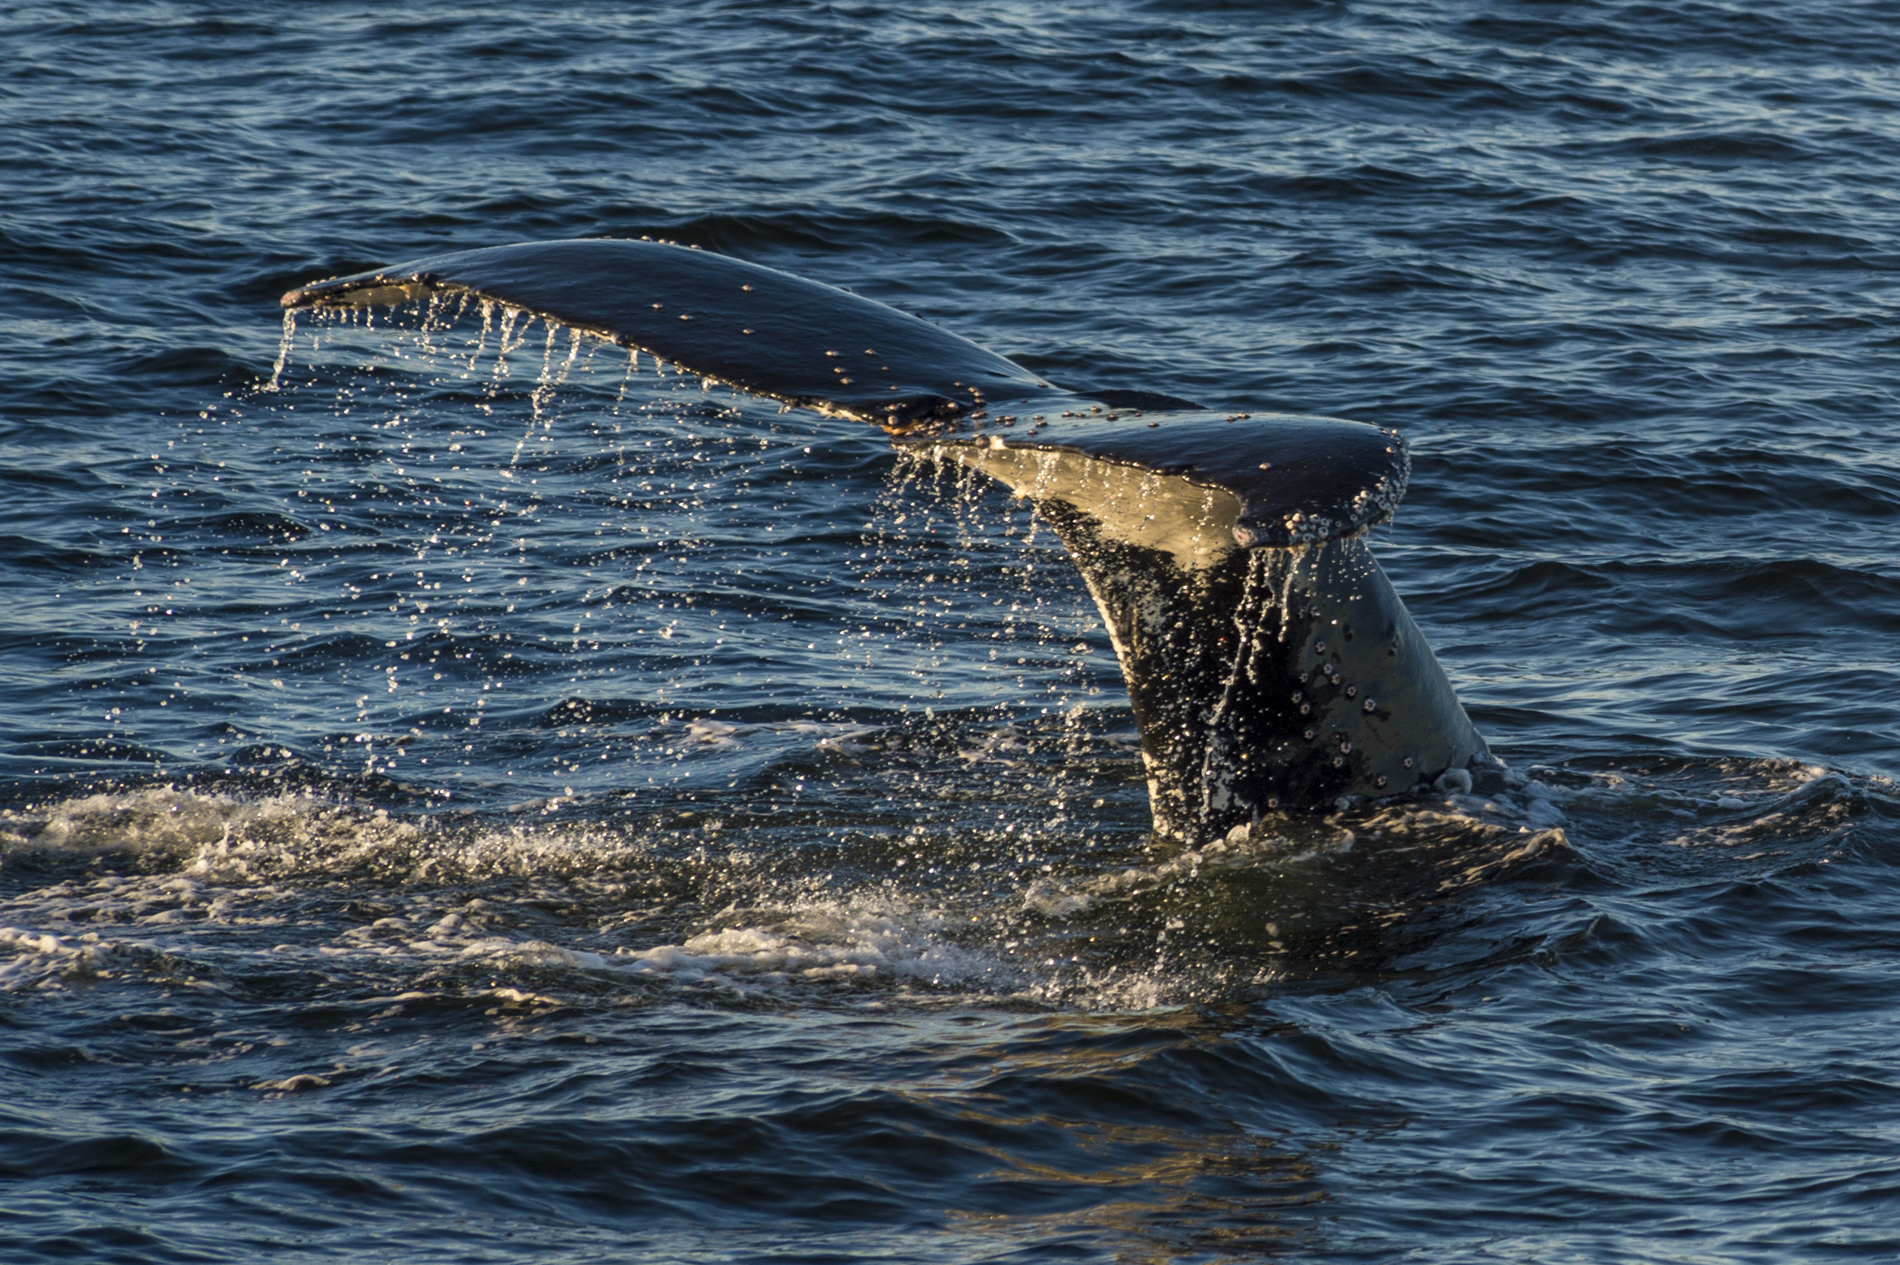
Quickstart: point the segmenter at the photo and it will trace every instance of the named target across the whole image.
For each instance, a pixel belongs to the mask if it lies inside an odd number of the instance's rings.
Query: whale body
[[[286,308],[409,304],[459,294],[507,305],[596,335],[753,394],[880,425],[900,449],[988,474],[1031,502],[1062,540],[1100,609],[1132,698],[1157,834],[1197,842],[1249,827],[1267,812],[1331,809],[1346,797],[1379,798],[1413,791],[1490,757],[1435,657],[1370,551],[1365,533],[1391,517],[1406,487],[1410,459],[1397,431],[1333,418],[1211,410],[1162,392],[1071,392],[964,338],[883,304],[771,268],[666,242],[590,238],[453,252],[303,286],[282,297]]]

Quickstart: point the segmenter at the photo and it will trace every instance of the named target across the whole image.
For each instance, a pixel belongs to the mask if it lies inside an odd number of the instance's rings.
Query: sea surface
[[[1900,3],[1845,0],[679,2],[617,5],[90,3],[0,5],[0,1260],[140,1262],[1658,1262],[1893,1260],[1900,1239]],[[1021,502],[895,454],[875,428],[745,399],[525,317],[294,319],[277,302],[292,285],[454,248],[646,234],[790,270],[920,314],[1073,388],[1161,390],[1223,408],[1318,413],[1398,427],[1415,454],[1410,496],[1372,544],[1509,775],[1495,788],[1267,821],[1248,843],[1191,851],[1151,837],[1132,714],[1100,619],[1053,536]]]

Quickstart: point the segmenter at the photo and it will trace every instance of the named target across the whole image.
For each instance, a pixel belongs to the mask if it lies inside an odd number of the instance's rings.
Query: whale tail
[[[1284,516],[1271,540],[1260,511],[1192,466],[1173,470],[1071,445],[956,437],[900,441],[993,476],[1033,503],[1063,541],[1103,614],[1127,683],[1141,736],[1157,832],[1192,840],[1220,836],[1273,810],[1333,807],[1340,797],[1393,795],[1488,754],[1423,637],[1370,551],[1363,528],[1345,531],[1310,509]],[[1143,441],[1157,452],[1167,449],[1167,432],[1233,434],[1250,458],[1272,453],[1281,460],[1311,444],[1346,448],[1370,429],[1316,419],[1277,419],[1245,430],[1204,414],[1170,413],[1131,422],[1157,437]],[[1396,501],[1402,478],[1382,486],[1380,496]],[[1396,440],[1382,435],[1381,451],[1401,455]]]
[[[961,337],[869,299],[762,266],[661,242],[583,239],[470,250],[307,285],[284,295],[285,307],[382,305],[459,294],[529,310],[754,394],[882,425],[901,448],[991,475],[1031,502],[1063,540],[1102,612],[1127,683],[1138,724],[1157,832],[1194,841],[1222,835],[1271,811],[1331,808],[1341,797],[1394,795],[1489,754],[1432,653],[1367,547],[1366,530],[1392,516],[1410,469],[1397,432],[1335,419],[1209,411],[1171,396],[1145,392],[1072,393]]]

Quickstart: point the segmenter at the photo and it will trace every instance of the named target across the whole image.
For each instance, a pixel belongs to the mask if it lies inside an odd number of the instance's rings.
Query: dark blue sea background
[[[1804,1262],[1900,1255],[1900,193],[1900,4],[1826,0],[855,2],[733,0],[592,6],[108,3],[0,6],[0,1259],[37,1261],[552,1262]],[[285,322],[278,295],[303,282],[447,250],[540,239],[645,234],[793,271],[920,314],[1073,388],[1162,390],[1222,408],[1323,414],[1398,427],[1415,455],[1410,495],[1372,545],[1509,774],[1496,788],[1268,821],[1248,843],[1196,851],[1152,838],[1131,711],[1100,618],[1056,540],[1021,501],[896,455],[876,428],[743,398],[526,317],[429,329],[394,311]]]

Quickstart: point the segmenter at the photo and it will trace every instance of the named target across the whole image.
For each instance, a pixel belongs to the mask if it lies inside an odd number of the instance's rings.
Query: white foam
[[[820,749],[843,750],[859,745],[860,740],[881,732],[881,727],[843,722],[794,721],[758,724],[732,722],[710,717],[689,720],[685,727],[685,736],[702,747],[716,749],[737,748],[756,735],[778,736],[788,734],[816,740],[814,745]]]
[[[1434,784],[1436,791],[1448,794],[1469,794],[1473,788],[1473,781],[1470,772],[1465,769],[1451,769],[1440,775]]]
[[[997,958],[947,943],[942,937],[944,917],[895,905],[824,902],[787,910],[764,922],[743,921],[704,931],[679,943],[622,951],[613,964],[634,973],[696,979],[717,976],[818,980],[888,978],[936,984],[986,982],[994,985],[1003,971]]]
[[[116,946],[94,932],[60,935],[12,927],[0,928],[0,992],[14,992],[33,988],[62,987],[75,980],[111,979]]]
[[[301,794],[248,798],[166,786],[82,797],[0,815],[0,852],[76,855],[64,876],[0,900],[0,991],[125,976],[128,963],[164,954],[216,959],[232,970],[268,960],[272,969],[362,970],[387,987],[392,972],[407,985],[472,965],[486,975],[556,971],[605,980],[774,982],[857,980],[1014,990],[1024,982],[1003,956],[952,943],[947,933],[971,919],[915,906],[884,883],[854,893],[781,896],[773,878],[759,878],[773,902],[726,911],[682,928],[661,905],[627,892],[696,890],[713,874],[721,887],[743,889],[743,854],[724,847],[681,850],[678,830],[666,831],[659,846],[631,831],[572,824],[443,828]],[[567,943],[532,897],[541,890],[590,912],[562,922],[581,943]],[[310,894],[325,891],[376,907],[367,919],[311,910]],[[649,941],[614,944],[614,924],[657,927]],[[206,936],[211,927],[266,929],[268,935]],[[826,738],[871,732],[832,726]],[[516,904],[523,882],[532,899]]]
[[[1323,857],[1351,852],[1358,838],[1354,831],[1332,821],[1301,832],[1308,836],[1296,844],[1269,827],[1237,828],[1224,837],[1199,847],[1185,849],[1152,864],[1124,867],[1114,872],[1070,880],[1045,880],[1029,885],[1021,897],[1024,908],[1059,921],[1086,912],[1101,901],[1136,895],[1173,883],[1197,880],[1203,871],[1281,869],[1301,866]]]

